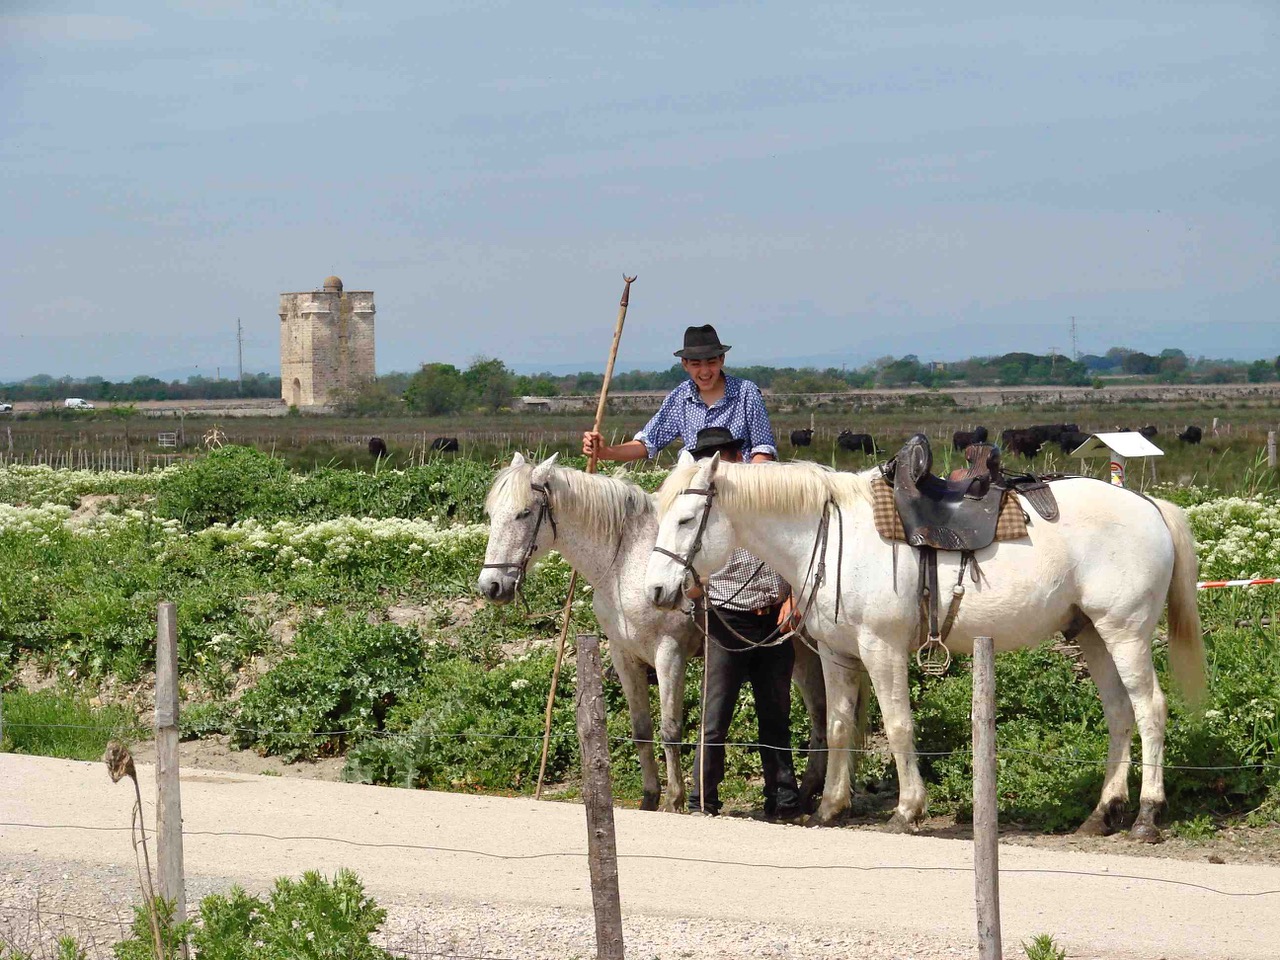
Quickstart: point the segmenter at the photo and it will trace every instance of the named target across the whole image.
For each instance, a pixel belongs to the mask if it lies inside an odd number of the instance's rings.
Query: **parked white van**
[[[68,409],[85,410],[90,410],[94,409],[94,405],[85,399],[79,398],[66,398],[64,401],[64,408]]]

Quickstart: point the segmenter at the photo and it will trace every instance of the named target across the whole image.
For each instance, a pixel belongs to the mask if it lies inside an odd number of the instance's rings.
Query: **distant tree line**
[[[1105,378],[1125,377],[1148,382],[1187,383],[1269,382],[1280,379],[1280,358],[1250,362],[1188,357],[1182,350],[1170,348],[1155,355],[1115,346],[1102,355],[1082,355],[1077,361],[1058,354],[1040,355],[1022,352],[943,363],[922,361],[915,355],[882,357],[857,369],[730,366],[730,371],[778,394],[829,393],[875,388],[937,388],[953,386],[1105,385]],[[414,373],[388,373],[348,391],[336,400],[340,411],[356,415],[377,415],[405,411],[423,415],[449,414],[465,410],[497,411],[521,396],[598,395],[603,374],[587,371],[566,375],[513,373],[500,358],[479,357],[463,369],[449,363],[427,363]],[[280,397],[280,377],[261,373],[246,375],[242,386],[235,380],[196,377],[168,382],[145,376],[114,382],[98,377],[56,379],[43,375],[0,387],[0,400],[58,402],[69,395],[102,402]],[[668,391],[686,378],[680,364],[662,370],[615,373],[611,389],[616,392]]]
[[[176,400],[281,397],[281,382],[278,375],[257,373],[245,375],[243,385],[236,379],[218,379],[194,376],[184,381],[164,381],[150,376],[138,376],[126,381],[113,381],[95,376],[79,378],[38,375],[19,382],[0,385],[0,399],[7,401],[42,401],[57,403],[68,397],[78,397],[95,402],[122,403],[151,400]]]

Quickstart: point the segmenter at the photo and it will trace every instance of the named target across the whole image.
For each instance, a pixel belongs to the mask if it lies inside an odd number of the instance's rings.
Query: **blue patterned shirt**
[[[649,422],[634,438],[644,442],[650,459],[679,436],[686,447],[694,446],[698,432],[709,426],[725,427],[737,438],[744,438],[743,456],[747,461],[755,454],[768,454],[777,459],[778,453],[772,428],[759,387],[751,381],[725,374],[725,395],[709,409],[703,401],[693,380],[687,380],[669,393],[661,407]]]

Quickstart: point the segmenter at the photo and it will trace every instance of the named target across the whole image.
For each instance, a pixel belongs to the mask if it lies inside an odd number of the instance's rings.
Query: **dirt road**
[[[274,876],[349,866],[390,912],[389,945],[434,956],[557,958],[593,955],[583,813],[577,805],[382,788],[190,769],[183,773],[184,844],[191,899],[236,882],[262,890]],[[949,958],[975,956],[970,842],[844,830],[812,830],[733,819],[714,820],[618,810],[617,827],[628,956],[640,958],[718,957]],[[1198,960],[1273,958],[1280,952],[1280,867],[1199,863],[1001,846],[1001,886],[1006,958],[1023,957],[1019,943],[1041,933],[1052,933],[1071,958]],[[127,830],[133,789],[110,782],[102,765],[0,754],[0,923],[11,922],[41,894],[44,911],[111,916],[132,892],[133,857]],[[149,820],[154,813],[152,767],[138,766]],[[110,830],[48,829],[57,824]]]

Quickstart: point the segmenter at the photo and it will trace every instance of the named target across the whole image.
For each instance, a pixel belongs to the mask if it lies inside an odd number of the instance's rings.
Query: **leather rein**
[[[790,618],[794,625],[788,628],[779,623],[765,639],[756,641],[743,636],[726,621],[715,604],[709,603],[708,588],[692,565],[700,550],[716,492],[715,484],[711,481],[706,488],[688,488],[681,494],[704,496],[705,502],[697,533],[686,556],[655,545],[653,551],[675,560],[702,592],[702,606],[714,612],[722,626],[746,648],[728,648],[711,634],[705,622],[696,616],[696,603],[689,613],[704,636],[728,653],[744,653],[752,650],[776,646],[796,636],[816,653],[820,652],[802,630],[819,589],[826,579],[826,556],[832,512],[836,515],[838,526],[838,541],[835,619],[838,624],[843,560],[843,515],[838,505],[830,498],[824,503],[804,583],[811,583],[802,610]],[[805,593],[803,583],[800,596]]]

